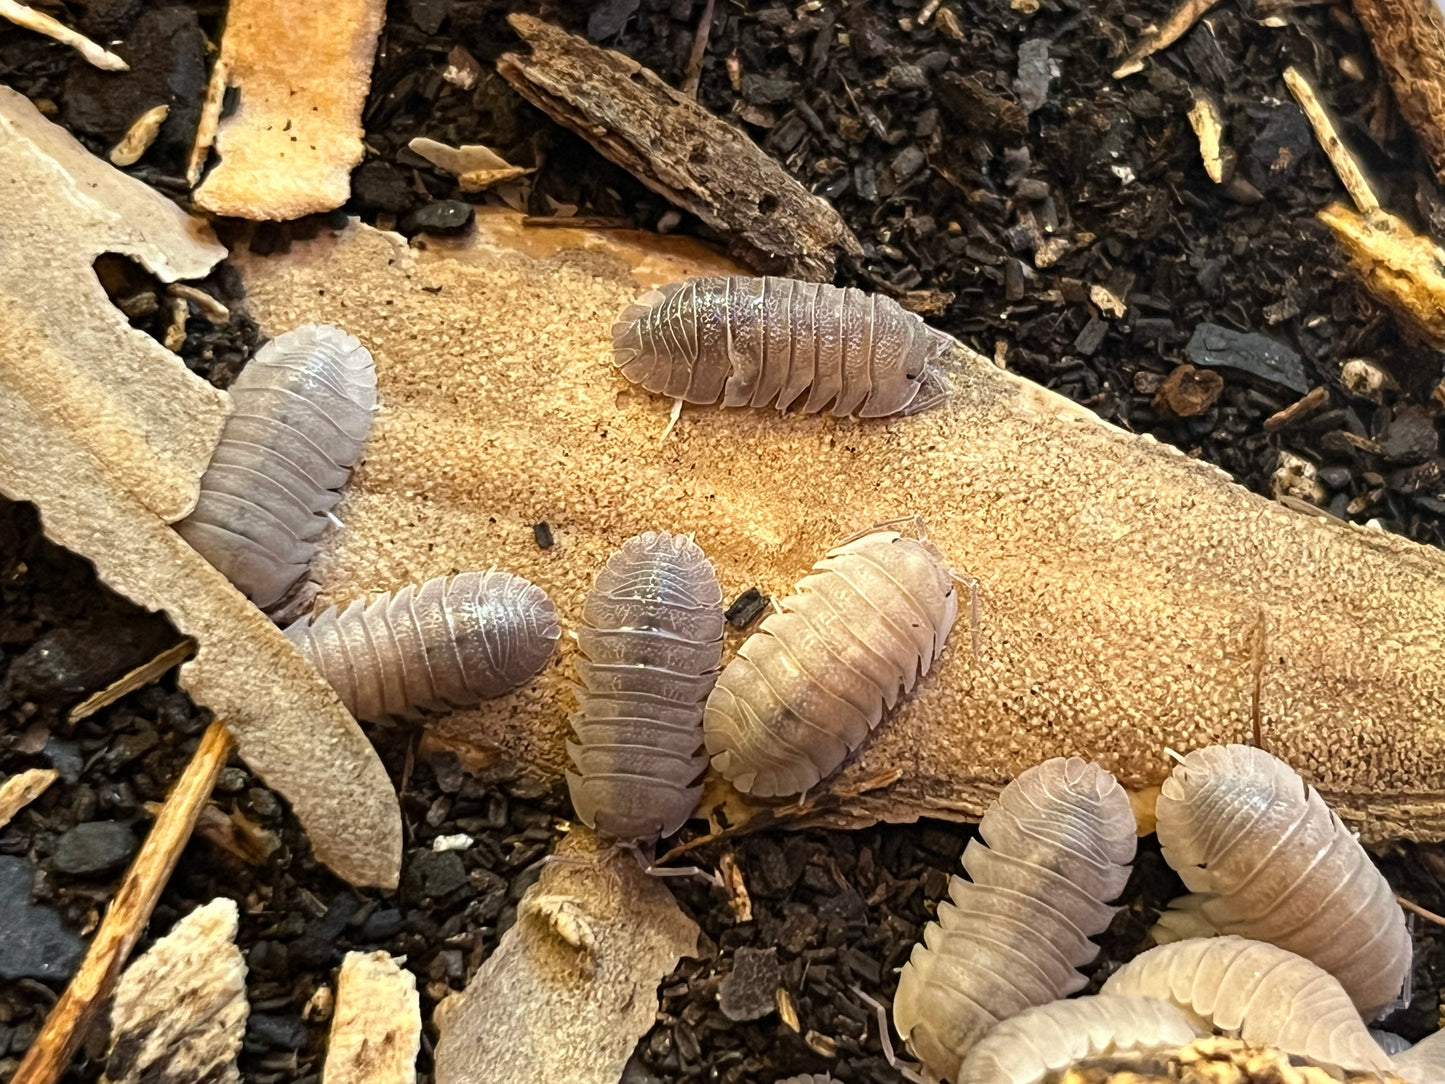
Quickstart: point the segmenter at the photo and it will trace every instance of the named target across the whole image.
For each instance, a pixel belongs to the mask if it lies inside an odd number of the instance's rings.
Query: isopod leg
[[[891,1067],[898,1071],[903,1078],[913,1084],[936,1084],[922,1074],[920,1065],[898,1057],[893,1047],[889,1031],[888,1012],[883,1004],[863,990],[860,986],[855,985],[850,988],[865,1004],[874,1011],[879,1028],[880,1040],[884,1056]]]
[[[679,397],[675,399],[670,414],[669,422],[659,440],[659,444],[665,442],[679,421],[685,399]]]
[[[925,542],[929,539],[926,524],[922,514],[913,513],[878,522],[868,527],[859,530],[833,543],[830,550],[839,548],[875,532],[908,525],[912,527],[918,541]]]
[[[978,581],[975,577],[950,567],[949,572],[951,578],[967,588],[969,595],[969,604],[972,658],[976,664],[980,659],[980,637],[981,619],[980,588]]]
[[[708,881],[715,887],[726,890],[726,886],[721,877],[709,870],[698,866],[676,867],[668,867],[656,865],[653,859],[636,843],[630,844],[619,844],[620,848],[631,852],[646,875],[660,878],[698,876]],[[649,844],[648,851],[652,849]]]

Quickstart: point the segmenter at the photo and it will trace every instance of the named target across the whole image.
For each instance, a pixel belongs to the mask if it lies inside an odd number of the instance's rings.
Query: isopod
[[[912,1052],[935,1078],[958,1081],[963,1059],[976,1042],[1000,1022],[1029,1007],[1046,1004],[1080,989],[1086,981],[1077,969],[1094,959],[1099,949],[1089,938],[1106,930],[1117,908],[1106,905],[1124,889],[1136,847],[1136,824],[1127,795],[1112,776],[1101,768],[1077,758],[1053,758],[1028,770],[1008,785],[981,819],[980,838],[969,842],[961,861],[971,881],[955,875],[948,886],[952,903],[943,903],[902,970],[893,1005],[894,1024]]]
[[[354,601],[342,612],[333,606],[314,618],[302,618],[286,628],[284,632],[320,673],[355,717],[369,722],[467,707],[507,693],[537,674],[552,656],[560,631],[555,608],[543,590],[525,579],[501,570],[432,578],[421,585]]]
[[[654,393],[695,404],[762,407],[774,403],[783,412],[801,401],[800,412],[871,417],[917,412],[944,398],[948,386],[935,363],[955,342],[891,299],[860,291],[782,278],[732,276],[689,279],[652,290],[626,308],[613,328],[614,363],[628,379]]]
[[[713,766],[739,790],[765,797],[802,793],[837,768],[940,657],[957,612],[957,592],[945,560],[931,545],[888,531],[875,531],[832,549],[760,625],[725,668],[705,707],[704,732]]]
[[[585,603],[578,635],[578,709],[570,718],[576,741],[567,743],[569,756],[578,771],[566,773],[570,796],[578,818],[601,835],[624,844],[650,843],[677,830],[693,812],[702,791],[699,779],[708,762],[702,751],[702,707],[717,678],[723,649],[722,591],[714,570],[699,546],[685,535],[648,531],[627,541],[605,565]]]
[[[1393,1071],[1402,1078],[1416,1084],[1445,1084],[1445,1031],[1436,1031],[1411,1047],[1395,1054],[1392,1060]]]
[[[177,532],[263,610],[275,606],[307,571],[332,510],[369,434],[376,405],[376,382],[372,355],[354,337],[330,325],[302,325],[271,340],[246,365],[229,390],[235,407],[202,481],[197,505],[189,517],[175,525]]]
[[[1333,976],[1309,961],[1273,944],[1230,935],[1181,941],[1152,948],[1121,967],[1104,985],[1102,993],[1165,999],[1217,1030],[1347,1071],[1370,1071],[1390,1068],[1390,1060],[1372,1038],[1348,994]]]
[[[1286,764],[1263,750],[1243,745],[1211,746],[1186,755],[1163,785],[1156,807],[1157,833],[1165,860],[1179,873],[1192,894],[1173,901],[1154,934],[1159,943],[1180,935],[1226,933],[1272,943],[1310,960],[1336,977],[1366,1019],[1371,1019],[1399,996],[1411,967],[1412,947],[1404,916],[1391,888],[1365,851],[1320,795]]]
[[[1038,1084],[1051,1070],[1064,1069],[1077,1059],[1098,1055],[1171,1049],[1183,1046],[1208,1032],[1172,1003],[1154,998],[1098,995],[1051,1002],[1025,1010],[997,1025],[971,1048],[962,1063],[957,1084]]]

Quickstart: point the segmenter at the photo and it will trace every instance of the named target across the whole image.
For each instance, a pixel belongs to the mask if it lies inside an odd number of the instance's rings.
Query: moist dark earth
[[[1343,193],[1280,77],[1289,64],[1309,72],[1389,207],[1421,230],[1445,237],[1445,204],[1347,6],[1224,1],[1182,40],[1124,81],[1109,72],[1165,4],[1114,0],[949,0],[921,27],[918,2],[718,2],[698,85],[701,103],[741,127],[810,189],[830,199],[863,243],[864,255],[839,267],[839,281],[892,294],[977,349],[1127,427],[1178,445],[1268,495],[1282,449],[1304,457],[1319,471],[1310,498],[1330,513],[1441,545],[1445,492],[1439,448],[1439,354],[1406,338],[1395,318],[1359,290],[1315,211]],[[416,973],[426,1017],[494,948],[568,816],[565,798],[507,773],[468,775],[450,754],[425,754],[415,727],[372,730],[401,795],[408,845],[397,893],[356,892],[318,867],[285,804],[233,760],[153,919],[156,932],[216,894],[239,900],[251,1011],[240,1069],[246,1081],[318,1080],[327,1021],[316,997],[348,949],[387,949]],[[0,502],[0,775],[48,765],[62,778],[0,833],[0,1075],[10,1073],[68,978],[120,874],[208,722],[168,677],[73,725],[68,708],[172,641],[173,630],[99,586],[89,565],[43,540],[33,508]],[[629,1063],[625,1081],[762,1081],[825,1069],[844,1082],[897,1081],[854,984],[886,1001],[972,830],[927,823],[850,832],[768,832],[732,843],[752,898],[753,920],[740,924],[721,893],[696,880],[670,884],[704,931],[702,951],[663,983],[660,1017]],[[414,136],[488,144],[515,164],[537,167],[523,209],[667,231],[705,231],[517,97],[491,67],[516,42],[504,15],[524,9],[631,55],[677,85],[684,77],[703,0],[623,0],[570,4],[400,0],[390,4],[365,116],[367,152],[345,212],[414,235],[467,227],[469,197],[405,148]],[[105,153],[139,112],[163,99],[173,106],[157,144],[131,172],[176,198],[222,6],[100,0],[59,13],[130,60],[131,74],[99,74],[54,42],[6,26],[0,30],[0,81],[27,94],[95,151]],[[258,343],[238,279],[224,264],[207,286],[238,312],[222,329],[193,314],[182,353],[193,369],[224,386]],[[1181,888],[1147,839],[1092,982],[1140,950],[1157,910]],[[1411,1039],[1435,1029],[1445,960],[1438,926],[1416,926],[1415,1001],[1390,1024]],[[1396,890],[1432,910],[1445,911],[1440,849],[1409,846],[1380,857]],[[1220,102],[1234,163],[1223,185],[1208,179],[1186,113],[1201,91]],[[155,285],[121,260],[97,268],[136,325],[161,334],[164,307],[146,302]],[[247,243],[265,253],[334,223],[323,218],[260,227]],[[1340,379],[1350,360],[1362,358],[1386,374],[1384,391],[1362,398]],[[93,1082],[104,1069],[104,1029],[92,1036],[66,1079]],[[1326,396],[1314,412],[1283,428],[1264,421],[1315,387]],[[1201,324],[1244,336],[1230,359],[1202,349]],[[465,832],[477,841],[464,851],[433,851],[433,839]],[[477,75],[465,89],[442,76],[449,62]],[[795,1029],[776,1010],[776,988],[796,1007]],[[427,1030],[419,1071],[429,1081],[434,1030]],[[1175,370],[1191,362],[1223,379]]]

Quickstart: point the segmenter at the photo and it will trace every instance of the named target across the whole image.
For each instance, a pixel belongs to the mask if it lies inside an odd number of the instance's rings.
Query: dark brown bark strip
[[[1445,18],[1433,0],[1354,0],[1354,10],[1371,40],[1374,51],[1386,74],[1402,115],[1418,135],[1439,180],[1445,183]]]

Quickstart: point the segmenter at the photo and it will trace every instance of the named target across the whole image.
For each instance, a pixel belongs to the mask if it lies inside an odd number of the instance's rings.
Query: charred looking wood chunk
[[[738,596],[725,611],[725,619],[732,628],[743,631],[750,626],[768,606],[770,598],[762,594],[758,587],[751,587]]]
[[[534,523],[532,527],[535,543],[541,549],[546,550],[551,548],[554,544],[554,537],[552,529],[549,523],[545,520]]]

